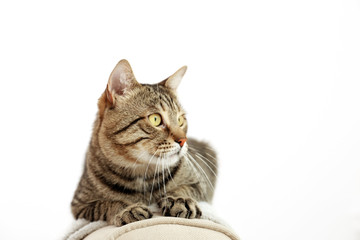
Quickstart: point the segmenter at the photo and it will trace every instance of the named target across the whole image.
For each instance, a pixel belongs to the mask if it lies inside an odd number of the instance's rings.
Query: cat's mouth
[[[179,156],[180,154],[180,150],[176,150],[178,151],[172,151],[161,153],[160,153],[153,155],[159,158],[164,158],[164,159],[172,157]]]
[[[170,148],[165,150],[160,147],[156,152],[157,157],[163,158],[178,157],[182,157],[187,151],[188,147],[186,143],[185,143],[183,147],[178,147],[178,146]]]
[[[148,165],[155,165],[160,163],[163,164],[163,163],[169,166],[176,164],[186,153],[188,148],[187,144],[185,143],[183,147],[182,147],[162,148],[160,147],[153,152],[145,151],[140,152],[138,156],[137,157],[139,165],[141,163]]]

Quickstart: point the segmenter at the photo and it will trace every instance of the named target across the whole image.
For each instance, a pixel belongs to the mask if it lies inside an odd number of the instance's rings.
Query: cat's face
[[[101,126],[98,134],[99,144],[102,151],[107,158],[114,162],[124,166],[145,165],[154,165],[159,163],[171,166],[177,163],[180,158],[186,153],[187,149],[186,139],[187,123],[185,113],[178,101],[176,95],[175,90],[185,72],[186,68],[181,69],[173,75],[159,84],[151,85],[142,85],[136,82],[130,67],[126,61],[120,61],[114,70],[110,77],[107,89],[102,97],[99,101],[99,118],[101,118]]]

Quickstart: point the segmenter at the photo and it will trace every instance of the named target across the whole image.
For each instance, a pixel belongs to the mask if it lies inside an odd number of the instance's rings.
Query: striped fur
[[[187,121],[180,127],[177,120],[180,115],[185,117],[185,113],[177,99],[175,89],[179,82],[178,76],[172,76],[158,84],[150,85],[137,83],[130,67],[126,61],[122,60],[117,66],[127,78],[120,84],[111,82],[118,79],[111,76],[106,90],[98,101],[99,110],[94,125],[93,132],[86,156],[84,170],[71,204],[72,213],[75,218],[84,218],[91,221],[101,220],[119,226],[132,222],[153,217],[147,206],[156,202],[162,210],[163,215],[191,218],[197,218],[201,216],[201,212],[197,205],[197,201],[204,201],[211,202],[215,185],[217,166],[215,152],[205,143],[190,139],[181,147],[176,139],[185,138],[187,130]],[[161,126],[155,127],[149,122],[148,115],[158,113],[164,118]],[[111,85],[122,89],[112,89]]]

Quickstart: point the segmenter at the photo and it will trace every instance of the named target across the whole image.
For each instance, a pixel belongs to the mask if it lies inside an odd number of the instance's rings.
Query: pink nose
[[[179,139],[177,142],[179,143],[182,148],[183,146],[187,140],[187,138],[182,138],[184,139]]]

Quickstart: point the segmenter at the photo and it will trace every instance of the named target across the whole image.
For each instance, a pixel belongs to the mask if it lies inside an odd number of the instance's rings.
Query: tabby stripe
[[[87,185],[89,185],[89,184],[87,180],[87,177],[85,181],[87,182],[85,183],[84,183],[81,181],[79,185],[80,185],[80,187],[86,190],[91,192],[93,189]]]
[[[115,192],[120,192],[126,194],[134,194],[139,192],[133,189],[126,188],[126,187],[117,183],[114,183],[109,180],[103,175],[99,173],[95,170],[93,172],[96,178],[104,185],[108,187]]]
[[[181,108],[180,107],[178,103],[174,102],[176,107],[179,112]]]
[[[86,212],[86,207],[83,208],[76,214],[75,219],[77,219],[82,215],[85,210]]]
[[[100,209],[99,205],[102,204],[98,201],[94,204],[93,213],[93,219],[99,219],[100,215]]]
[[[160,105],[163,111],[165,112],[166,111],[164,107],[162,102],[160,102]]]
[[[170,98],[171,102],[173,106],[174,110],[176,110],[177,106],[173,99],[174,98]]]
[[[125,127],[113,133],[115,135],[116,135],[126,130],[130,127],[135,124],[139,121],[145,118],[146,117],[142,117],[135,119],[135,120]]]
[[[97,217],[97,211],[99,210],[98,207],[97,208],[99,202],[95,202],[93,206],[93,208],[91,212],[93,213],[91,213],[92,219],[100,219],[98,218]]]
[[[89,221],[94,221],[95,219],[95,215],[94,217],[96,205],[96,203],[94,207],[93,205],[93,208],[89,208],[88,211],[90,211],[90,216],[91,220]]]
[[[102,216],[103,220],[103,221],[107,221],[107,215],[109,208],[110,207],[106,207],[105,210],[104,214],[103,212],[103,218]]]
[[[170,97],[166,95],[165,94],[165,98],[169,101],[170,105],[169,106],[174,110],[176,110],[174,104],[173,99]]]
[[[171,104],[169,100],[166,96],[167,95],[163,95],[163,97],[160,96],[160,98],[164,103],[165,101],[166,105],[168,105],[169,108],[173,108],[171,106]]]
[[[152,134],[144,129],[144,128],[140,127],[141,130],[147,134]]]
[[[103,173],[108,172],[113,175],[121,179],[126,181],[130,181],[130,182],[135,180],[135,178],[127,175],[123,175],[124,173],[128,173],[127,172],[124,168],[116,166],[108,166],[112,163],[106,163],[102,164],[99,164],[99,168],[100,167]],[[120,169],[120,172],[119,172],[114,169]]]
[[[134,145],[138,143],[143,140],[150,139],[149,137],[142,137],[138,139],[133,142],[123,144],[115,143],[118,145],[125,146],[129,146]]]
[[[134,214],[133,211],[129,211],[130,214],[133,219],[137,219],[136,218]]]
[[[86,204],[86,202],[85,202],[81,199],[80,199],[78,195],[75,195],[73,200],[71,204],[73,206],[80,204],[78,203],[82,204]],[[76,200],[76,204],[75,202]]]

